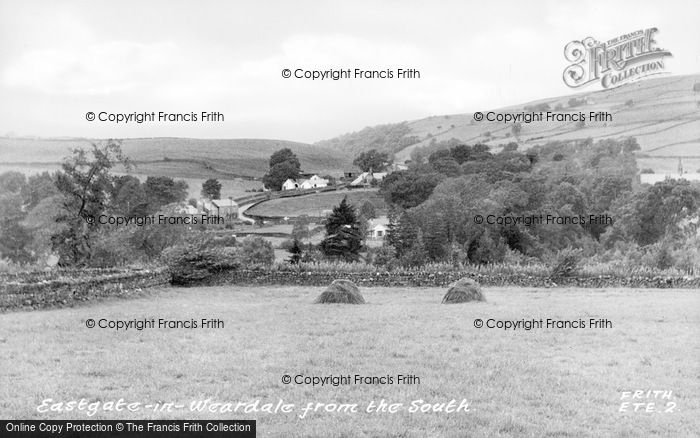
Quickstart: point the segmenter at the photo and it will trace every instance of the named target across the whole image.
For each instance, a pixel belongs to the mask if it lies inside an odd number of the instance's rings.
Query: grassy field
[[[334,191],[301,196],[275,199],[261,203],[247,210],[247,214],[274,217],[296,217],[304,215],[315,217],[324,217],[324,211],[331,210],[341,202],[344,197],[347,197],[348,202],[358,208],[366,201],[370,201],[375,207],[376,215],[386,214],[386,208],[384,200],[379,194],[377,189],[357,189],[352,191],[344,190]]]
[[[143,404],[173,402],[187,406],[159,413],[150,408],[132,412],[97,412],[93,419],[257,418],[259,436],[314,436],[325,437],[386,436],[403,437],[446,436],[663,436],[676,437],[695,436],[700,427],[699,341],[700,323],[698,290],[485,289],[488,303],[441,306],[442,289],[371,288],[362,291],[369,304],[363,306],[311,304],[321,287],[223,287],[155,290],[140,299],[110,300],[81,307],[0,315],[0,410],[5,418],[88,418],[84,411],[37,413],[41,400],[67,401],[84,399],[103,402],[120,399]],[[474,327],[474,318],[512,320],[536,318],[571,319],[607,318],[614,326],[610,329],[550,329],[508,331]],[[156,329],[119,331],[85,327],[86,319],[130,320],[154,317],[175,320],[222,318],[225,329]],[[410,374],[420,377],[420,385],[377,385],[321,386],[282,384],[283,374],[308,376],[347,375],[378,376]],[[220,402],[293,403],[291,413],[260,414],[190,412],[189,402],[208,398]],[[671,398],[638,400],[668,410],[667,403],[676,403],[671,412],[619,412],[625,390],[672,390]],[[455,399],[469,401],[469,413],[408,413],[405,408],[414,400],[440,404]],[[357,404],[359,412],[311,412],[299,419],[308,402]],[[384,400],[405,405],[398,413],[364,413],[368,402]]]

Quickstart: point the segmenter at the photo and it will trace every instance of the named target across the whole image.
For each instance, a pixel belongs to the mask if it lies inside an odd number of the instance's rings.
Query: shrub
[[[260,236],[248,236],[243,240],[239,250],[241,263],[246,267],[269,266],[273,264],[275,259],[274,250],[271,243]]]
[[[364,304],[365,301],[356,285],[352,281],[340,279],[341,280],[334,280],[328,288],[313,302],[317,304],[334,303],[355,304]]]
[[[162,257],[166,264],[171,275],[171,283],[177,285],[187,285],[203,281],[215,274],[221,272],[234,269],[238,269],[241,265],[238,254],[235,248],[221,247],[211,247],[209,248],[190,243],[167,248],[163,253]]]
[[[558,278],[569,277],[574,275],[582,258],[582,249],[574,249],[568,248],[558,252],[557,257],[557,262],[551,271],[550,278]]]
[[[654,267],[661,270],[665,270],[670,268],[674,266],[675,262],[669,245],[665,243],[661,243],[653,252],[654,256]]]
[[[373,251],[373,264],[380,267],[391,268],[396,262],[396,250],[392,246],[385,244]]]
[[[294,264],[298,264],[301,260],[303,253],[299,241],[296,239],[294,239],[290,248],[287,249],[290,254],[290,258],[288,259],[289,263]]]
[[[447,292],[443,298],[442,304],[451,304],[475,301],[486,301],[479,284],[475,281],[469,278],[463,278],[450,285]]]

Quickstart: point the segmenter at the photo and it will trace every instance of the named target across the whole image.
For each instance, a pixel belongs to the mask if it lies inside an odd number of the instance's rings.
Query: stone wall
[[[44,273],[31,273],[15,275],[6,275],[0,278],[0,312],[12,309],[34,309],[50,307],[69,306],[77,302],[88,301],[102,297],[113,296],[126,296],[138,293],[147,288],[169,284],[169,275],[165,269],[160,268],[152,270],[112,270],[64,271]]]
[[[457,280],[466,276],[474,279],[484,286],[554,287],[573,287],[594,288],[617,287],[644,288],[693,288],[700,289],[700,277],[619,277],[609,276],[587,277],[572,277],[554,281],[548,278],[524,275],[486,275],[457,272],[379,272],[372,273],[368,272],[300,271],[258,271],[230,271],[215,275],[202,283],[208,285],[240,284],[245,285],[281,285],[326,286],[336,279],[348,279],[361,286],[396,287],[444,287]]]

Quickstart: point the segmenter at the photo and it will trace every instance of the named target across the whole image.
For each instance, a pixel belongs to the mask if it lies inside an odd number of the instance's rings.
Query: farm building
[[[238,218],[238,204],[231,199],[217,199],[211,201],[210,205],[210,209],[207,213],[223,217],[232,218]]]
[[[328,180],[322,178],[317,175],[314,175],[308,179],[300,181],[300,188],[305,189],[320,188],[328,186]]]
[[[351,180],[355,178],[356,178],[359,173],[358,171],[354,170],[346,170],[343,175],[343,178],[347,180]]]
[[[296,180],[291,179],[287,179],[283,184],[282,186],[282,190],[293,190],[298,189],[299,186]]]
[[[380,173],[364,172],[349,184],[352,186],[361,186],[370,185],[374,181],[381,181],[387,174],[386,172]]]
[[[176,210],[178,213],[190,215],[194,215],[198,213],[199,212],[198,208],[193,206],[189,204],[184,203],[180,205],[179,205]]]
[[[294,190],[301,189],[301,190],[318,188],[327,187],[329,181],[316,175],[314,175],[307,179],[298,180],[288,179],[284,182],[282,186],[282,190]]]

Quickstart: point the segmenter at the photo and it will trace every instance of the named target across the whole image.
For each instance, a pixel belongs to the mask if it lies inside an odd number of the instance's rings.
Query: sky
[[[211,1],[18,1],[0,0],[0,135],[108,138],[148,137],[261,138],[314,142],[371,126],[438,115],[486,110],[595,88],[571,90],[563,83],[562,72],[567,66],[563,48],[568,42],[591,36],[602,41],[640,29],[658,27],[657,45],[674,53],[666,62],[666,70],[672,74],[700,73],[700,2],[694,1],[448,1]],[[283,68],[314,70],[357,68],[372,70],[411,68],[420,70],[420,79],[360,79],[315,81],[281,77]],[[153,112],[182,113],[221,112],[224,122],[119,124],[86,120],[87,111],[113,113]]]

